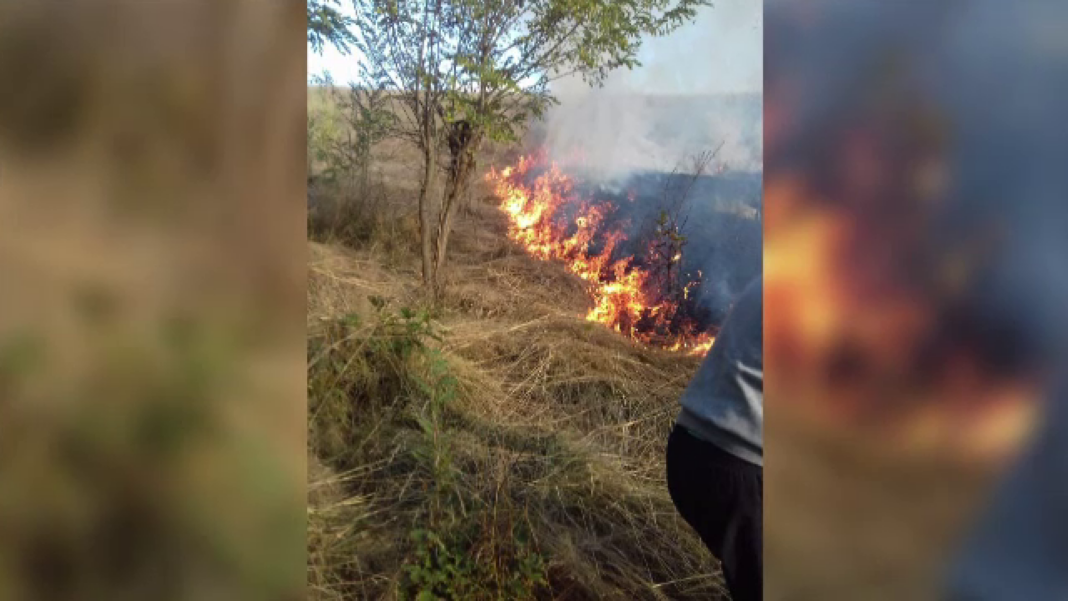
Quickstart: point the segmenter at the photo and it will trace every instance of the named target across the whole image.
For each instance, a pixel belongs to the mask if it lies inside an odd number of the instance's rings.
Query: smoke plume
[[[669,171],[684,158],[701,151],[719,148],[717,159],[726,169],[759,173],[762,163],[762,3],[751,0],[730,0],[699,11],[695,21],[664,37],[645,39],[639,57],[643,65],[633,70],[622,69],[612,73],[602,88],[592,88],[576,77],[554,82],[553,91],[560,101],[543,123],[546,143],[554,160],[566,164],[580,162],[595,176],[610,180],[638,171]]]

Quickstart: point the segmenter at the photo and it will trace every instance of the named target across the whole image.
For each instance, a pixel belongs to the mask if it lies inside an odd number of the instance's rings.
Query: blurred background
[[[997,481],[1023,448],[1038,422],[1066,340],[1066,274],[1065,134],[1061,122],[1068,48],[1051,26],[1068,16],[1066,7],[1057,3],[813,1],[765,1],[765,237],[767,401],[766,591],[769,599],[937,599],[947,567]]]
[[[303,594],[305,544],[304,217],[305,39],[302,3],[292,1],[190,0],[44,2],[17,0],[0,4],[0,599],[293,599]]]

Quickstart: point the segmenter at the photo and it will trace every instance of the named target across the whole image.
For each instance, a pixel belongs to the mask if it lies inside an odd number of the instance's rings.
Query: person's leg
[[[763,595],[762,532],[762,470],[755,465],[739,474],[739,508],[733,519],[736,534],[733,542],[732,579],[737,585],[738,594],[734,596],[734,601],[761,600]]]
[[[762,598],[762,480],[761,469],[725,453],[713,445],[697,439],[678,426],[669,439],[667,456],[669,492],[680,514],[699,535],[712,554],[720,561],[725,581],[734,601],[758,600]]]

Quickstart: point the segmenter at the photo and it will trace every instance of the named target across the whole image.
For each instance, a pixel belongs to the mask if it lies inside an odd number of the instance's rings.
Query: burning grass
[[[310,243],[309,318],[309,588],[317,599],[411,598],[419,589],[456,599],[705,599],[726,598],[715,562],[674,510],[664,483],[663,449],[681,391],[697,367],[698,359],[640,345],[582,317],[589,301],[583,282],[555,264],[529,257],[506,239],[507,221],[491,199],[474,205],[456,232],[446,295],[433,313],[420,310],[415,255],[386,260],[373,240],[356,249]]]
[[[711,346],[712,336],[691,293],[700,286],[702,274],[698,272],[696,278],[680,272],[685,240],[665,210],[648,239],[637,240],[638,251],[634,255],[622,248],[628,240],[627,224],[616,216],[617,208],[611,202],[582,197],[576,190],[575,181],[555,164],[548,164],[546,152],[540,151],[523,157],[513,166],[489,173],[487,178],[494,186],[502,210],[509,218],[508,236],[532,256],[542,260],[559,260],[572,273],[586,282],[594,305],[585,316],[588,321],[601,324],[647,345],[703,356]]]

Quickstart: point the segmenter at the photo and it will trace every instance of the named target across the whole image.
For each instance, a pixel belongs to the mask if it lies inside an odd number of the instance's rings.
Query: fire
[[[701,275],[674,290],[672,284],[656,271],[656,251],[649,247],[642,256],[622,255],[621,246],[628,241],[625,224],[614,218],[615,207],[609,202],[596,202],[583,198],[576,192],[574,180],[548,159],[544,150],[521,158],[514,166],[492,171],[486,176],[500,199],[500,208],[509,219],[509,238],[522,246],[528,254],[541,260],[560,260],[570,272],[587,282],[593,306],[586,315],[586,321],[599,323],[643,344],[702,357],[711,348],[713,336],[686,312],[695,304],[690,292],[700,283]],[[676,265],[683,259],[680,250],[665,262]],[[627,198],[634,201],[633,192]]]
[[[765,175],[764,283],[765,301],[765,355],[770,399],[784,399],[804,405],[804,412],[839,425],[874,424],[904,448],[931,449],[940,443],[952,446],[958,452],[993,458],[1007,456],[1024,435],[1033,415],[1033,385],[1026,380],[984,370],[963,343],[926,359],[921,372],[915,359],[943,318],[929,280],[912,277],[914,270],[901,269],[881,251],[908,247],[906,234],[920,228],[915,223],[867,219],[864,210],[845,204],[854,198],[841,191],[836,203],[827,201],[805,178],[789,174]]]
[[[886,435],[903,449],[931,450],[948,444],[955,452],[986,460],[1000,461],[1011,454],[1034,422],[1034,391],[1029,381],[1004,381],[972,364],[965,348],[936,359],[942,363],[939,374],[920,381],[912,372],[916,350],[936,324],[937,314],[921,294],[903,284],[880,290],[878,297],[867,292],[841,258],[857,256],[855,218],[841,210],[792,207],[793,196],[809,193],[803,186],[785,177],[765,184],[768,209],[764,244],[765,350],[769,398],[802,402],[806,413],[840,425],[871,424],[877,414]],[[852,356],[851,366],[842,372],[843,348]],[[911,382],[893,389],[887,382]],[[820,206],[813,199],[806,204]]]

